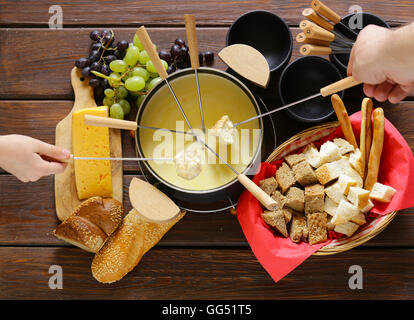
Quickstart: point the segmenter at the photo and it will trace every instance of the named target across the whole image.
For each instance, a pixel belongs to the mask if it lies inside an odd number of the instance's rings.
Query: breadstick
[[[341,126],[345,139],[352,145],[355,147],[353,148],[358,148],[349,117],[345,107],[342,100],[341,99],[337,94],[333,94],[331,98],[331,101],[339,122]]]
[[[367,190],[371,190],[377,181],[380,164],[384,138],[384,112],[382,108],[376,108],[373,112],[373,135],[372,144],[369,157],[368,166],[367,176],[365,182],[364,188]]]
[[[363,167],[361,168],[363,169],[362,178],[365,179],[367,171],[367,165],[369,158],[370,149],[371,145],[372,133],[371,119],[373,106],[372,100],[369,98],[364,98],[363,100],[361,109],[362,113],[361,124],[360,143],[360,147],[362,163]]]

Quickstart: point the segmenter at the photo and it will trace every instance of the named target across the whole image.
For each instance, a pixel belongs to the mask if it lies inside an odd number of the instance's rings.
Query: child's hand
[[[26,136],[12,134],[14,135],[8,135],[0,136],[0,167],[6,171],[14,175],[23,182],[35,181],[44,176],[63,172],[66,168],[66,164],[55,162],[50,162],[42,159],[40,155],[44,155],[56,159],[66,159],[70,156],[70,152],[59,147],[45,143],[39,140]]]

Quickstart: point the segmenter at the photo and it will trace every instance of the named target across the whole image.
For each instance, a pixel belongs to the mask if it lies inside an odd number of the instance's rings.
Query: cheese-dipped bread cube
[[[223,143],[221,144],[229,145],[233,144],[234,140],[234,136],[236,135],[236,129],[233,124],[228,115],[224,115],[219,119],[213,127],[209,130],[209,134],[220,137],[219,138],[219,142]]]

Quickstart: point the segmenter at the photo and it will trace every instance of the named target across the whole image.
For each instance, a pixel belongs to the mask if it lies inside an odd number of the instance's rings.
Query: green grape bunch
[[[106,106],[110,107],[110,118],[123,119],[131,111],[131,104],[127,98],[130,97],[130,101],[136,99],[135,104],[139,107],[147,94],[161,79],[147,53],[144,49],[137,35],[134,35],[133,42],[129,44],[123,59],[118,59],[114,60],[109,63],[110,73],[106,75],[98,71],[91,71],[92,74],[108,81],[110,87],[105,89],[103,103]],[[169,67],[167,61],[160,59],[166,71]],[[158,49],[154,44],[155,50]]]

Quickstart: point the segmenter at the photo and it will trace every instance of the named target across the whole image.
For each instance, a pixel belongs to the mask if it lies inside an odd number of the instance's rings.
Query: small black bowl
[[[289,61],[292,53],[293,43],[292,35],[288,26],[283,19],[268,11],[251,11],[244,14],[234,21],[228,31],[226,41],[226,46],[234,44],[246,44],[256,49],[263,54],[269,64],[270,72],[272,72],[285,67]]]
[[[315,56],[306,56],[297,59],[288,66],[283,72],[280,78],[279,85],[279,95],[283,105],[285,105],[319,93],[320,89],[327,85],[331,84],[342,79],[341,72],[330,62],[323,58]],[[304,122],[320,122],[325,120],[331,116],[334,112],[333,108],[331,104],[330,97],[322,97],[320,96],[291,107],[286,110],[290,116],[299,121]],[[337,94],[343,99],[344,92]]]
[[[383,27],[390,28],[390,26],[384,20],[377,16],[372,14],[363,12],[364,13],[357,13],[356,15],[362,15],[362,26],[365,27],[371,24],[376,25]],[[330,59],[338,68],[341,72],[343,76],[346,76],[347,68],[350,56],[349,54],[330,54]],[[341,20],[347,27],[351,17],[355,14],[350,14],[346,16]],[[355,33],[359,33],[362,29],[354,29]],[[348,37],[350,35],[344,34]],[[346,33],[345,29],[343,33]]]

